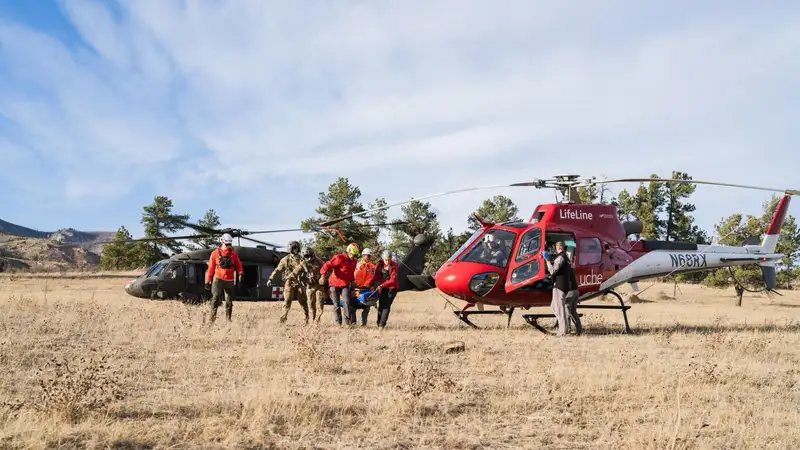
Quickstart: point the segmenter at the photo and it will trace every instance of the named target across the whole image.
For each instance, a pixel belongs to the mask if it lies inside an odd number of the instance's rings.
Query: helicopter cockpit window
[[[145,277],[157,276],[161,273],[166,266],[167,262],[159,262],[150,267],[151,268],[146,272]]]
[[[515,258],[515,262],[520,262],[536,254],[540,250],[541,244],[541,230],[537,228],[528,231],[522,235],[516,257]]]
[[[458,260],[462,262],[472,262],[497,266],[502,268],[506,267],[515,241],[516,233],[500,229],[491,229],[485,233],[481,239],[473,243],[471,248]]]
[[[184,276],[184,271],[183,264],[180,262],[171,262],[167,268],[167,269],[175,274],[175,277],[180,277]]]
[[[452,262],[464,249],[472,244],[477,238],[480,234],[482,230],[480,229],[474,232],[461,247],[456,250],[450,257],[446,262]]]

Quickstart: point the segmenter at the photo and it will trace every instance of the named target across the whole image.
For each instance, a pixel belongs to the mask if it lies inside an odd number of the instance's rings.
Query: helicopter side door
[[[505,292],[509,293],[526,286],[533,284],[543,279],[545,275],[545,265],[541,255],[542,243],[542,232],[541,228],[533,228],[521,234],[517,240],[517,244],[511,256],[506,277]]]
[[[166,268],[162,272],[159,281],[159,290],[164,292],[167,297],[176,297],[181,292],[185,290],[186,284],[186,272],[184,262],[180,261],[170,261]]]
[[[579,288],[582,293],[587,290],[596,290],[604,280],[604,246],[601,240],[596,237],[580,237],[577,243],[577,253],[572,261],[576,261],[575,268],[575,273]]]

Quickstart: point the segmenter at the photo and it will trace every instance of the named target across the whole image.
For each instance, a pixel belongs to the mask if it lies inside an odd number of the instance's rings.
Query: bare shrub
[[[82,357],[74,364],[65,359],[59,360],[52,358],[46,370],[38,370],[40,391],[39,401],[33,405],[38,411],[50,413],[68,422],[78,422],[92,412],[106,407],[112,402],[123,398],[121,386],[115,376],[111,373],[107,364],[108,355],[99,356],[94,354]]]

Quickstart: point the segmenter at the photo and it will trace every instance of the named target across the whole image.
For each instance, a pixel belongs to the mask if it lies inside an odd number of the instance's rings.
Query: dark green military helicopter
[[[121,243],[209,238],[218,238],[226,234],[235,239],[243,239],[256,243],[257,247],[234,246],[244,268],[243,282],[236,284],[235,297],[237,301],[283,301],[282,280],[280,276],[268,287],[267,281],[280,260],[288,253],[276,249],[284,247],[247,237],[251,235],[303,231],[301,228],[257,231],[247,231],[233,228],[213,229],[172,218],[173,221],[198,231],[200,235],[172,236],[164,238],[147,238],[107,242]],[[205,277],[212,248],[176,254],[157,262],[141,275],[125,286],[125,292],[134,297],[150,299],[175,299],[190,303],[205,302],[211,293],[205,289]],[[414,239],[414,246],[398,265],[399,291],[425,289],[433,286],[432,278],[422,275],[426,255],[434,241],[419,233]],[[358,224],[367,227],[394,226],[405,222],[393,222],[389,224]],[[343,236],[336,229],[324,228],[329,232],[337,232],[344,242]]]

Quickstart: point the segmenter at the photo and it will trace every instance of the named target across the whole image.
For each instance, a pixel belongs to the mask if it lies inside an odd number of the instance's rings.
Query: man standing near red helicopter
[[[564,242],[560,241],[555,244],[556,257],[552,263],[549,260],[549,254],[545,251],[543,255],[546,262],[553,281],[552,298],[551,306],[558,323],[558,327],[557,336],[563,336],[569,333],[569,318],[571,316],[575,323],[577,335],[582,332],[582,328],[576,307],[579,296],[578,284],[575,273],[566,251]]]

